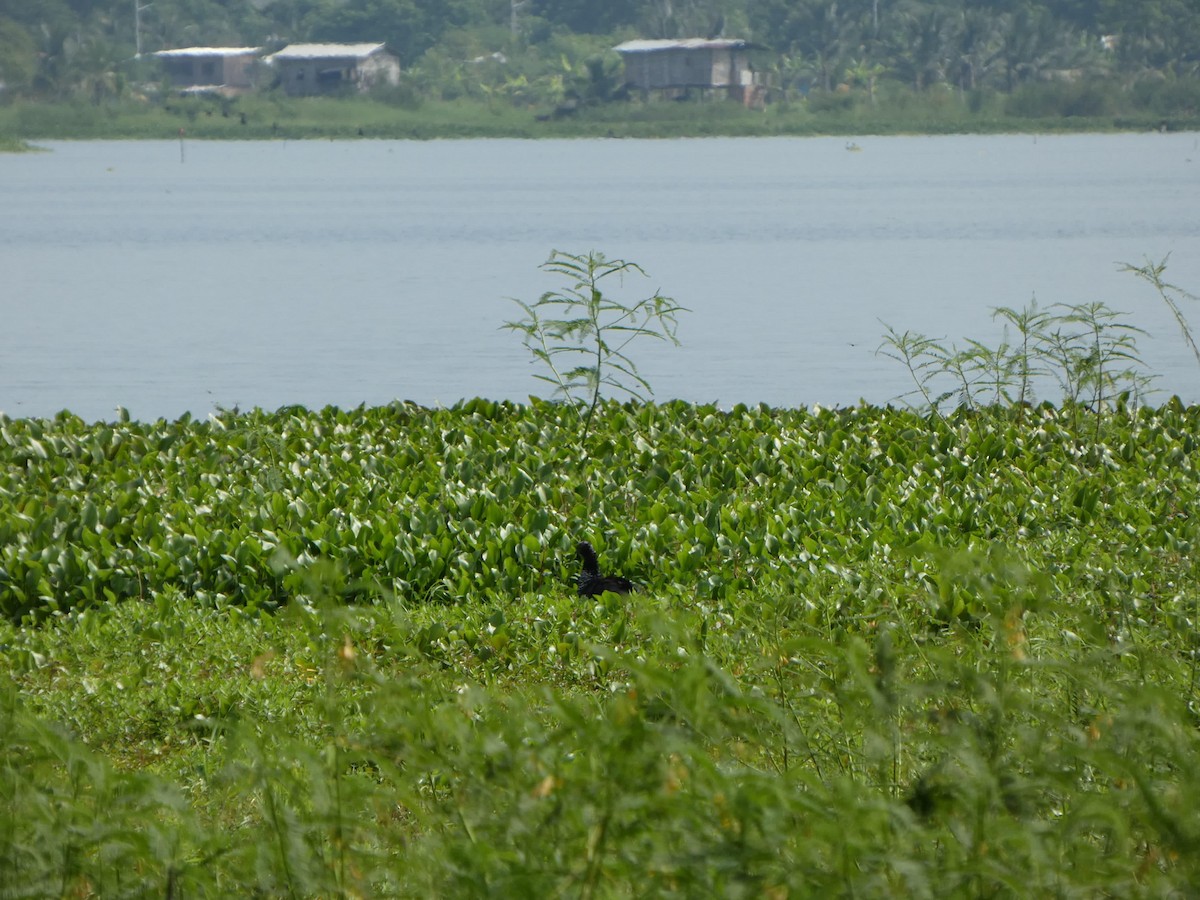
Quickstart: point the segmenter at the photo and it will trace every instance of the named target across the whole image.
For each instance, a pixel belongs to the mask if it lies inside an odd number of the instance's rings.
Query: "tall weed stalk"
[[[1185,342],[1200,365],[1200,349],[1197,345],[1191,328],[1181,306],[1181,301],[1200,302],[1200,298],[1173,284],[1166,282],[1163,277],[1167,264],[1167,257],[1156,264],[1148,261],[1141,266],[1124,264],[1121,270],[1133,274],[1153,286],[1160,297],[1170,310],[1178,325]]]
[[[505,323],[502,327],[518,333],[535,361],[542,363],[549,372],[534,377],[555,387],[555,392],[577,412],[582,426],[581,444],[585,446],[602,392],[608,389],[622,392],[639,401],[654,393],[648,380],[641,375],[628,350],[634,341],[645,338],[677,344],[678,314],[686,309],[658,292],[630,304],[604,293],[608,281],[615,278],[619,284],[627,274],[647,274],[634,262],[607,259],[603,253],[571,254],[556,250],[540,268],[565,280],[566,287],[545,293],[533,304],[514,300],[526,314],[522,319]]]
[[[914,389],[898,398],[919,397],[925,407],[940,415],[942,405],[953,397],[958,408],[974,409],[987,405],[1026,405],[1034,400],[1037,385],[1049,378],[1057,382],[1064,405],[1091,410],[1098,419],[1104,410],[1113,408],[1129,395],[1140,400],[1151,380],[1143,371],[1136,338],[1146,332],[1121,320],[1120,315],[1102,303],[1057,304],[1048,311],[1039,311],[1035,302],[1019,311],[1005,307],[997,308],[993,315],[1006,323],[1004,340],[994,348],[977,340],[967,338],[964,346],[948,344],[917,332],[901,332],[884,322],[886,332],[876,354],[901,362],[914,384]],[[1008,325],[1018,330],[1018,340],[1009,341]]]

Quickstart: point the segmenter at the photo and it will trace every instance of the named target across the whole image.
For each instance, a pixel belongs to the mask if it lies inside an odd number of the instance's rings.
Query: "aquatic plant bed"
[[[1178,405],[1095,413],[1081,406],[995,408],[940,416],[893,409],[791,410],[603,403],[585,440],[571,407],[474,401],[436,411],[399,403],[381,408],[257,411],[167,422],[0,419],[0,897],[49,896],[880,896],[1167,896],[1200,883],[1200,593],[1196,556],[1200,408]],[[630,596],[576,597],[574,543],[588,538],[606,567],[641,586]]]

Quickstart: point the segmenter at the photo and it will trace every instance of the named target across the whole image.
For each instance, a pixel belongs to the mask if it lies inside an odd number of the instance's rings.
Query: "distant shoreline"
[[[1017,116],[996,107],[976,112],[952,95],[947,102],[861,104],[850,109],[816,111],[801,101],[775,103],[762,110],[750,110],[730,102],[615,103],[549,114],[532,109],[465,101],[399,105],[372,98],[282,98],[272,95],[247,95],[235,98],[202,97],[172,98],[161,103],[130,99],[99,105],[81,102],[48,103],[14,102],[0,107],[0,151],[15,152],[35,149],[30,142],[42,140],[211,139],[234,140],[406,139],[677,138],[791,136],[859,137],[880,135],[1109,133],[1158,131],[1173,132],[1200,131],[1200,113],[1184,111],[1169,116],[1145,110],[1098,116]]]
[[[40,148],[26,140],[17,138],[0,137],[0,153],[14,153],[35,152],[45,148]]]

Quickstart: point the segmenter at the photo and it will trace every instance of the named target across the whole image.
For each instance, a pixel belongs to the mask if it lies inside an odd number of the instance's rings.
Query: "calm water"
[[[1200,294],[1200,138],[1193,134],[1156,135],[861,138],[854,153],[843,139],[770,139],[391,142],[202,143],[160,142],[55,142],[48,153],[0,156],[0,409],[14,416],[51,415],[65,407],[89,419],[110,418],[120,404],[142,419],[206,414],[216,406],[357,405],[408,399],[432,405],[474,396],[518,399],[546,393],[515,336],[498,329],[519,311],[508,298],[532,300],[559,283],[536,268],[554,248],[577,252],[593,249],[639,262],[652,277],[626,282],[628,300],[660,289],[694,310],[681,322],[682,349],[654,346],[638,356],[660,399],[800,405],[890,401],[909,388],[898,365],[874,355],[886,323],[940,337],[999,340],[992,307],[1104,301],[1152,333],[1139,344],[1164,393],[1200,401],[1200,371],[1157,295],[1117,265],[1171,256],[1168,279]],[[1188,309],[1200,331],[1200,303]]]

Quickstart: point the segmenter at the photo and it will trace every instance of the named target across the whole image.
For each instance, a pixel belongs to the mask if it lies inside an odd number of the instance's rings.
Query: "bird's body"
[[[621,594],[630,594],[634,589],[634,585],[626,578],[614,575],[604,575],[600,574],[596,553],[588,541],[582,541],[577,546],[577,555],[581,563],[581,570],[578,577],[578,596],[598,596],[606,592]]]

